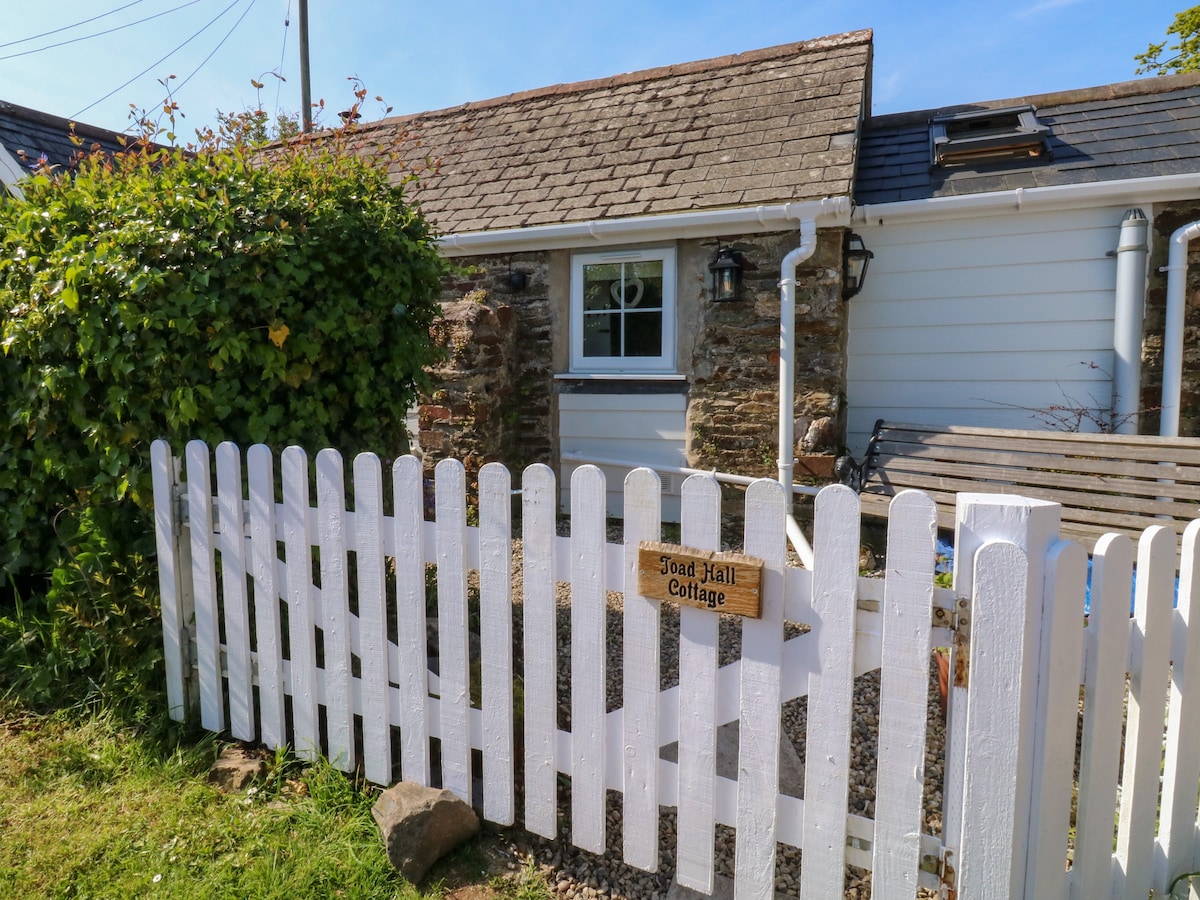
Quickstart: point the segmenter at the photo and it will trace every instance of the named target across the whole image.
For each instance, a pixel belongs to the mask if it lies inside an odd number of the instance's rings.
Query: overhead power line
[[[156,14],[108,29],[68,40],[16,53],[0,56],[0,60],[12,59],[45,51],[106,35],[156,19],[203,1],[201,0],[188,0],[190,1]],[[13,43],[20,43],[27,39]]]
[[[196,38],[219,20],[231,9],[242,0],[233,0],[221,12],[196,32],[159,59],[144,69],[132,78],[115,88],[107,94],[72,115],[72,118],[77,118],[85,112],[100,104],[142,77],[168,59]]]
[[[290,24],[291,0],[288,0],[288,4],[287,11],[285,15],[283,35],[279,65],[276,73],[277,81],[277,88],[274,112],[277,119],[279,114],[280,97],[283,80],[283,68],[287,44],[288,30]]]
[[[130,0],[132,1],[116,8],[92,17],[42,33],[0,44],[0,49],[40,39],[90,23],[114,14],[145,1],[143,0]]]
[[[250,0],[246,8],[241,14],[225,35],[204,59],[187,77],[183,79],[175,89],[175,93],[182,89],[211,59],[242,22],[258,0]]]

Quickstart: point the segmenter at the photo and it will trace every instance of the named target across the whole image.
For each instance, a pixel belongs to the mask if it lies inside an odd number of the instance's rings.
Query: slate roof
[[[855,199],[859,205],[1037,187],[1200,172],[1200,72],[1182,75],[1141,79],[1100,87],[933,110],[876,117],[865,122],[860,147]],[[1039,121],[1050,126],[1050,158],[1022,163],[996,163],[931,170],[928,122],[932,116],[992,108],[1028,105],[1036,106]]]
[[[117,152],[124,149],[120,141],[122,136],[114,132],[81,123],[75,123],[74,133],[83,143],[76,144],[71,139],[71,124],[69,120],[0,100],[0,143],[14,157],[23,169],[34,168],[43,154],[51,165],[67,167],[80,152],[89,150],[96,146],[109,152]]]
[[[724,57],[547,88],[361,126],[363,138],[399,148],[400,155],[413,161],[428,156],[442,159],[440,171],[425,176],[414,192],[426,214],[444,234],[787,202],[849,194],[853,185],[858,127],[868,103],[872,32],[865,30]]]

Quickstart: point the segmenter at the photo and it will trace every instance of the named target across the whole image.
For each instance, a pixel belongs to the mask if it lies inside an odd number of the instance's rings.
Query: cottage
[[[676,514],[681,478],[670,469],[700,467],[751,476],[779,474],[781,305],[780,279],[785,256],[794,263],[794,316],[787,315],[785,365],[796,367],[784,425],[815,450],[837,450],[845,386],[843,259],[860,126],[868,105],[872,34],[863,31],[710,60],[534,91],[362,127],[363,139],[399,148],[408,161],[440,156],[440,166],[421,180],[414,195],[442,233],[442,248],[465,268],[445,294],[448,323],[441,336],[453,352],[420,416],[420,445],[430,455],[560,464],[563,478],[580,459],[656,465],[664,469],[666,515]],[[607,465],[614,513],[627,465]],[[819,474],[828,475],[832,456],[817,455]]]

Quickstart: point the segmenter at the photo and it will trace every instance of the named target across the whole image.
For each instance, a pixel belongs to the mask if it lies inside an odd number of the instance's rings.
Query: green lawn
[[[305,767],[279,755],[266,782],[247,793],[224,796],[204,780],[219,747],[209,738],[163,737],[121,726],[103,714],[36,716],[0,702],[0,895],[27,898],[289,898],[438,898],[463,890],[462,896],[532,900],[551,896],[533,865],[507,879],[491,872],[483,837],[438,866],[420,891],[407,883],[391,868],[369,810],[377,794],[323,763]]]

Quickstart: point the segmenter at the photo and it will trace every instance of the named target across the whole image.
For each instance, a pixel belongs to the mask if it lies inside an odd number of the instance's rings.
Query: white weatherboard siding
[[[560,446],[563,453],[579,453],[593,457],[629,461],[637,465],[685,467],[686,417],[686,395],[680,394],[585,394],[564,393],[559,395]],[[606,480],[608,515],[621,516],[623,483],[628,470],[602,465]],[[664,475],[663,518],[668,521],[678,521],[680,475]],[[570,508],[570,475],[576,464],[564,462],[561,474],[561,502],[564,512]]]
[[[862,455],[876,419],[925,423],[1024,428],[1044,427],[1029,410],[1061,405],[1108,406],[1111,396],[1115,258],[1107,255],[1116,248],[1125,206],[1096,209],[1004,213],[950,220],[855,226],[874,256],[863,291],[849,302],[848,371],[848,444],[853,455]]]

